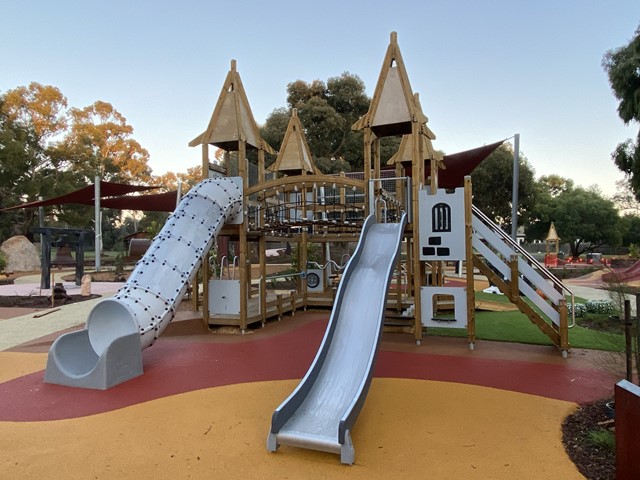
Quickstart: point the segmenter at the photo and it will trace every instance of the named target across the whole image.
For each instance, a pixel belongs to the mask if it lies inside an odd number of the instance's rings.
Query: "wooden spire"
[[[369,111],[352,126],[352,130],[360,130],[369,127],[378,138],[395,135],[411,134],[411,122],[418,120],[411,87],[398,44],[396,31],[390,34],[390,41],[370,106]]]
[[[271,171],[296,175],[294,174],[318,173],[310,151],[302,125],[297,114],[297,109],[293,109],[293,113],[284,136],[283,141],[274,164],[267,168]]]
[[[413,153],[412,148],[413,143],[412,134],[407,134],[402,137],[400,145],[397,152],[387,161],[387,165],[393,165],[396,163],[408,163],[412,162],[412,157]],[[443,169],[447,169],[442,161],[443,157],[441,153],[434,149],[430,139],[425,135],[421,133],[420,136],[422,143],[423,160],[434,160],[438,161],[438,166]]]
[[[553,222],[552,222],[549,229],[547,236],[545,239],[548,242],[559,242],[560,240],[559,236],[558,235]]]
[[[240,141],[245,142],[247,146],[264,150],[271,154],[275,154],[274,150],[261,138],[258,127],[253,116],[240,76],[236,69],[236,61],[232,60],[231,65],[207,128],[204,132],[190,142],[189,146],[195,146],[205,144],[210,144],[228,151],[238,151]]]

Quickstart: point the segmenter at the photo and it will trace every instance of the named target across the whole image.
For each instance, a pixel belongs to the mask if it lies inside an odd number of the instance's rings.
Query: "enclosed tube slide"
[[[350,432],[364,403],[371,382],[383,324],[387,293],[402,239],[406,218],[404,213],[399,223],[376,223],[374,216],[369,216],[364,224],[358,245],[346,268],[338,288],[333,310],[322,343],[310,368],[295,391],[274,411],[267,446],[268,450],[275,451],[281,444],[341,454],[342,463],[353,464],[355,454]]]
[[[141,350],[153,344],[175,315],[176,309],[219,231],[225,223],[242,223],[242,199],[241,178],[215,178],[202,181],[187,193],[139,262],[125,284],[115,296],[98,302],[89,313],[85,329],[60,336],[53,344],[49,352],[44,382],[86,388],[107,389],[143,373]]]

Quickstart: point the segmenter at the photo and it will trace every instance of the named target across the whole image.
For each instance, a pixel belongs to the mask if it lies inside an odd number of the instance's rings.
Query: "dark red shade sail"
[[[31,202],[5,208],[0,211],[8,211],[26,208],[34,208],[42,206],[69,204],[74,204],[93,205],[95,202],[95,185],[89,185],[73,192],[46,200]],[[153,190],[160,187],[128,185],[104,181],[100,181],[100,189],[101,205],[107,208],[119,208],[135,210],[141,209],[133,206],[117,207],[110,207],[105,204],[110,200],[115,200],[108,197],[117,197],[131,201],[131,205],[134,205],[137,198],[143,198],[140,196],[134,196],[122,197],[129,193]],[[175,193],[173,193],[173,207],[167,211],[172,211],[175,207]],[[146,199],[143,203],[152,205],[154,203]],[[156,195],[149,195],[148,197],[156,197]]]

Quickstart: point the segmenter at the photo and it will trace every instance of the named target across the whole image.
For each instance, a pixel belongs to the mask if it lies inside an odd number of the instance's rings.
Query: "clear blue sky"
[[[615,192],[614,182],[622,177],[609,158],[616,144],[637,134],[638,124],[626,128],[616,114],[617,104],[600,63],[606,50],[627,44],[640,22],[640,0],[586,1],[367,1],[327,0],[320,2],[288,1],[183,1],[0,0],[0,14],[3,18],[0,34],[0,92],[34,81],[59,87],[72,106],[81,108],[101,99],[113,104],[135,129],[134,136],[149,150],[154,174],[181,170],[200,164],[200,150],[186,145],[206,127],[232,59],[236,60],[255,118],[261,124],[274,109],[285,105],[287,83],[297,80],[327,79],[347,71],[362,77],[371,96],[392,31],[396,31],[413,90],[420,93],[422,106],[437,137],[435,147],[452,154],[521,133],[521,149],[538,175],[560,174],[585,187],[598,184],[607,196]]]

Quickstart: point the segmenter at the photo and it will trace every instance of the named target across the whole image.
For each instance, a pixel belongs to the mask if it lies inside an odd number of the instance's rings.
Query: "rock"
[[[0,247],[0,251],[4,253],[7,259],[7,264],[5,270],[9,272],[23,272],[40,270],[41,265],[39,252],[35,246],[24,236],[15,236],[4,241]]]

